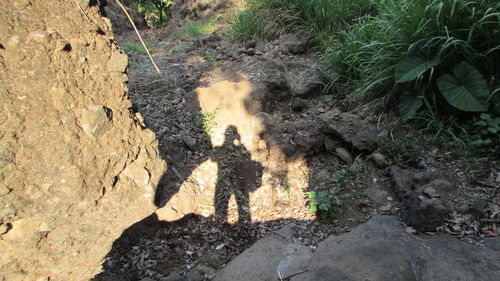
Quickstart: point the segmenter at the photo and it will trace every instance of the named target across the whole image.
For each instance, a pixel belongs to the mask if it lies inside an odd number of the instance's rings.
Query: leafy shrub
[[[340,39],[325,52],[326,67],[332,72],[337,72],[347,83],[359,87],[355,92],[366,100],[381,100],[384,104],[395,99],[399,94],[399,110],[403,121],[415,116],[420,109],[431,110],[435,112],[452,113],[460,111],[488,111],[498,98],[499,84],[498,79],[500,55],[499,41],[500,37],[500,2],[489,0],[476,1],[468,0],[417,0],[413,1],[393,0],[381,0],[379,4],[378,14],[374,16],[367,16],[363,21],[340,33]],[[425,101],[429,106],[423,108]]]
[[[353,185],[352,176],[347,170],[341,170],[336,173],[335,180],[335,186],[329,188],[324,186],[319,186],[318,190],[307,192],[306,193],[309,199],[309,211],[312,213],[316,213],[320,219],[328,219],[336,217],[340,208],[344,205],[343,201],[347,199],[351,196],[350,189]]]
[[[134,0],[131,4],[136,7],[138,11],[145,14],[146,20],[150,27],[161,27],[166,24],[167,24],[171,16],[171,11],[173,4],[173,0]]]

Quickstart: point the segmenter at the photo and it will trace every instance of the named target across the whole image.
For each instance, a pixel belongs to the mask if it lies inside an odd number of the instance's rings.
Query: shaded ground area
[[[145,125],[153,130],[159,140],[161,156],[168,161],[169,169],[160,182],[156,200],[160,210],[128,229],[116,243],[103,265],[104,271],[94,280],[140,280],[147,277],[156,280],[210,280],[233,258],[260,238],[280,230],[286,224],[300,244],[314,251],[319,243],[330,235],[343,233],[379,214],[405,214],[409,221],[427,220],[430,208],[445,206],[443,215],[434,219],[441,225],[448,213],[456,212],[442,229],[481,244],[481,236],[498,234],[495,222],[498,210],[498,198],[495,187],[469,186],[447,154],[424,147],[415,148],[424,151],[423,156],[413,160],[419,168],[411,170],[409,165],[400,162],[406,173],[394,174],[383,155],[375,158],[375,137],[393,137],[392,132],[384,128],[389,124],[358,109],[354,109],[344,93],[333,91],[322,94],[322,77],[312,57],[302,54],[297,55],[283,50],[281,42],[248,42],[244,44],[233,44],[213,35],[185,39],[171,36],[154,44],[154,57],[163,73],[157,75],[144,54],[137,52],[129,54],[130,61],[129,90],[136,110],[143,116]],[[481,216],[475,218],[469,214],[471,197],[488,203],[479,209]],[[442,190],[436,185],[428,186],[435,180],[444,180],[454,187],[450,190]],[[311,212],[311,202],[328,204],[321,212]],[[136,41],[131,33],[118,40],[123,45]],[[497,170],[493,170],[486,182],[496,182]],[[329,218],[322,223],[316,221],[318,217]],[[155,40],[154,31],[147,40]],[[337,109],[352,110],[347,114]],[[315,201],[314,195],[324,199]],[[480,218],[492,220],[480,222]]]

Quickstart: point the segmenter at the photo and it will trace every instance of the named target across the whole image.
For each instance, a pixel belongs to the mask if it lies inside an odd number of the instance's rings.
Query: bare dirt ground
[[[162,74],[157,74],[145,54],[139,52],[129,53],[129,94],[136,110],[143,116],[145,125],[153,130],[160,142],[161,156],[169,163],[168,171],[162,178],[156,200],[159,207],[169,206],[169,202],[180,201],[187,211],[178,212],[177,221],[165,222],[161,211],[127,230],[116,243],[103,265],[104,271],[95,280],[168,280],[210,280],[220,268],[258,239],[272,232],[278,233],[284,225],[289,225],[297,238],[312,249],[329,235],[343,233],[364,222],[376,214],[399,214],[400,206],[392,188],[388,167],[375,165],[369,158],[369,154],[352,150],[347,152],[355,159],[349,164],[336,154],[316,147],[309,147],[307,151],[289,156],[283,150],[275,152],[272,140],[261,137],[268,130],[262,123],[261,112],[266,112],[274,124],[285,124],[283,131],[294,130],[286,125],[316,120],[318,115],[336,109],[350,108],[343,93],[324,94],[307,99],[307,106],[298,109],[289,98],[261,99],[257,84],[269,78],[269,65],[281,65],[287,81],[303,85],[305,73],[319,69],[311,55],[289,55],[276,52],[276,58],[264,58],[264,54],[276,50],[277,42],[258,42],[251,52],[243,45],[208,37],[180,38],[166,31],[157,31],[147,35],[147,39],[154,42],[153,53]],[[497,215],[499,199],[497,195],[498,181],[498,167],[492,169],[483,180],[484,186],[470,186],[464,175],[447,153],[438,149],[422,147],[424,156],[417,161],[421,170],[439,170],[439,174],[458,187],[445,195],[447,201],[453,202],[455,210],[468,210],[474,202],[488,200],[488,221],[481,222],[457,213],[443,229],[480,244],[481,237],[498,235]],[[331,218],[319,222],[316,214],[310,211],[310,199],[307,192],[326,189],[343,189]],[[393,133],[386,128],[391,121],[383,121],[362,111],[355,112],[381,131],[381,135],[389,136]],[[132,33],[118,38],[121,46],[137,40]],[[193,268],[206,267],[204,276],[195,276]],[[184,194],[182,200],[175,195]]]

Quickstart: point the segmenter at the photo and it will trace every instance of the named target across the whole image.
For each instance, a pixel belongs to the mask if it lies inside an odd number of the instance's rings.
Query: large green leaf
[[[437,80],[438,88],[449,104],[463,111],[472,112],[477,112],[486,111],[488,108],[487,104],[490,92],[489,92],[487,84],[485,80],[479,71],[465,61],[463,61],[452,70],[453,75],[447,74],[440,76]]]
[[[400,96],[399,103],[399,109],[400,117],[402,121],[406,121],[411,118],[414,117],[418,110],[423,104],[423,97],[421,96],[408,91],[404,91]]]
[[[401,83],[415,80],[428,70],[432,68],[440,63],[440,58],[437,56],[432,56],[432,51],[428,48],[417,48],[412,51],[396,66],[395,71],[395,79],[396,83]]]

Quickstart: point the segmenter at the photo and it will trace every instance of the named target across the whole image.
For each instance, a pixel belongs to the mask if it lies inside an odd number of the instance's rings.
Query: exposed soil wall
[[[113,42],[110,20],[100,17],[96,0],[6,0],[0,2],[0,123],[0,280],[87,280],[100,270],[101,259],[109,252],[112,243],[126,227],[150,214],[154,209],[155,188],[166,166],[159,156],[154,133],[144,128],[139,115],[132,112],[126,86],[128,61]]]

